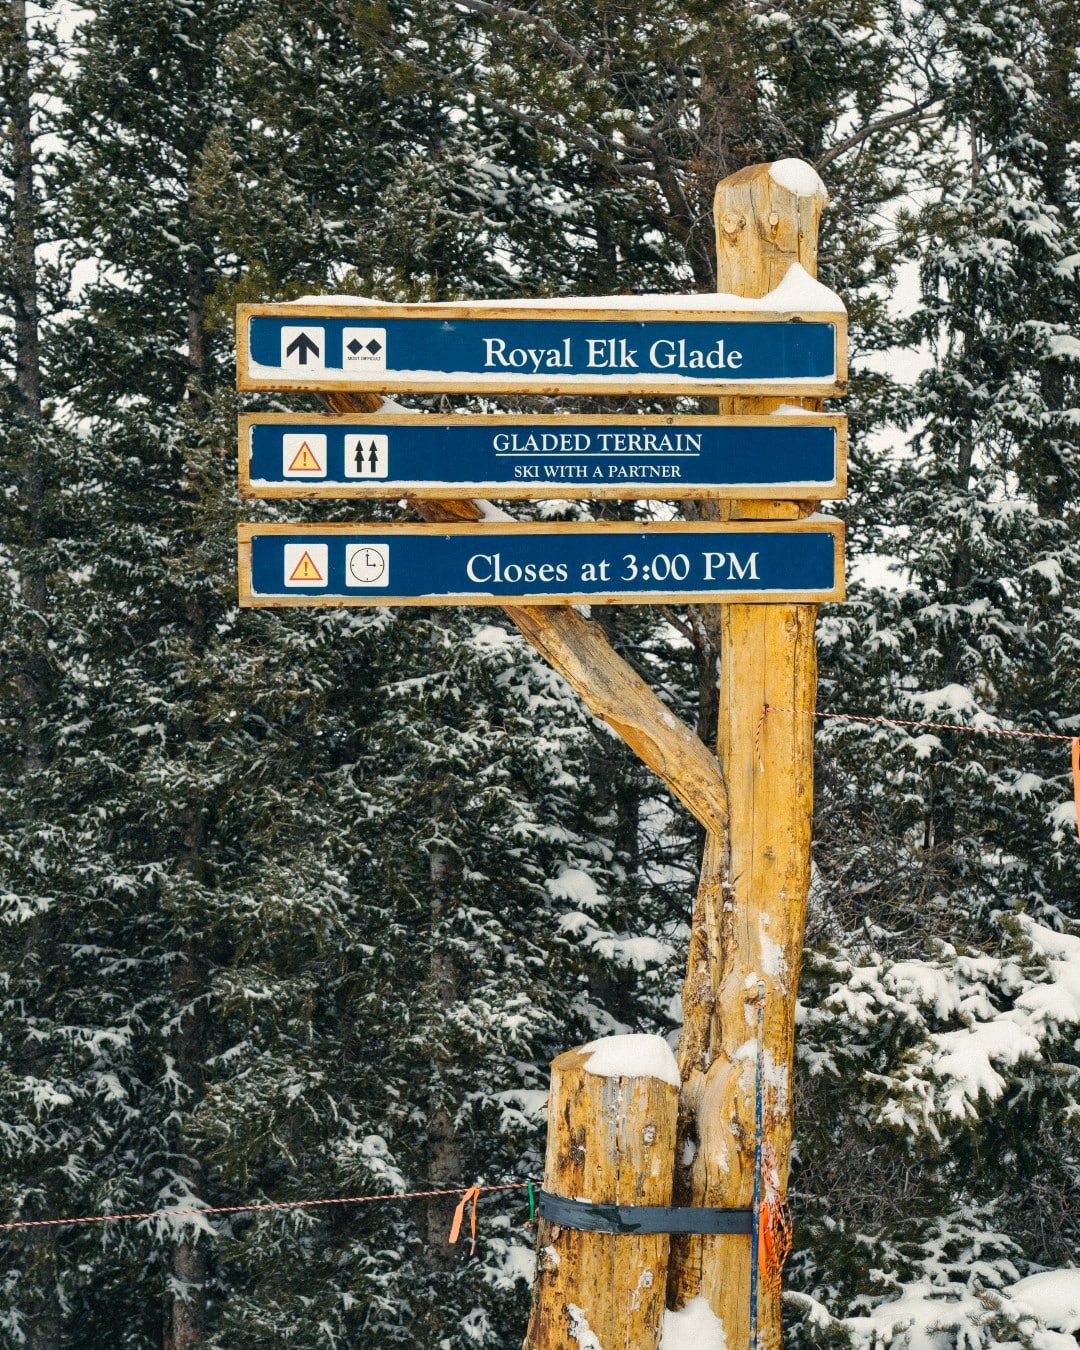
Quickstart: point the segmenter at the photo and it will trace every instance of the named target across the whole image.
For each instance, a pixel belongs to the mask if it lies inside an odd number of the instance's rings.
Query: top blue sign
[[[492,305],[283,305],[241,306],[238,313],[238,386],[242,389],[282,389],[438,392],[628,393],[651,394],[751,391],[824,396],[845,392],[845,319],[842,313],[776,314],[754,310],[625,308],[591,311],[550,301],[511,307]]]

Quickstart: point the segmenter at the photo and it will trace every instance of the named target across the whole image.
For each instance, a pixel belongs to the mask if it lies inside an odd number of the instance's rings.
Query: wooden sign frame
[[[717,395],[738,393],[825,397],[847,393],[847,315],[843,310],[771,311],[749,308],[745,310],[693,307],[696,297],[688,297],[689,305],[664,307],[570,306],[557,300],[505,302],[390,304],[284,303],[240,305],[237,310],[237,388],[244,391],[266,391],[456,393],[530,393],[536,395],[590,395],[631,394],[645,396]],[[252,375],[249,320],[260,317],[295,319],[297,324],[354,320],[360,323],[410,320],[445,321],[537,321],[545,323],[612,323],[653,327],[666,323],[689,324],[770,325],[823,324],[835,329],[833,377],[738,378],[735,372],[709,378],[602,375],[445,373],[399,370],[365,376],[329,377],[323,372]]]
[[[628,604],[773,604],[785,602],[816,603],[820,600],[839,601],[845,597],[844,556],[844,523],[838,519],[822,518],[780,521],[627,523],[622,522],[559,523],[543,522],[485,522],[440,525],[413,523],[365,524],[340,523],[324,524],[238,524],[239,604],[246,608],[413,606],[548,606]],[[468,536],[479,541],[486,537],[542,537],[603,536],[638,538],[645,536],[739,536],[768,534],[789,535],[800,534],[831,535],[833,543],[833,586],[801,590],[758,589],[642,591],[610,593],[575,591],[570,584],[557,593],[527,590],[517,594],[472,592],[396,596],[365,589],[353,594],[282,594],[254,591],[252,583],[252,540],[254,536],[302,536],[305,541],[345,537],[386,539],[414,535],[436,538]]]
[[[352,419],[314,414],[244,413],[238,417],[240,497],[247,499],[298,499],[435,500],[455,496],[506,499],[624,499],[689,500],[798,498],[809,501],[844,498],[847,490],[847,418],[816,413],[750,416],[587,415],[441,415],[418,413],[353,415]],[[252,429],[257,425],[308,425],[336,435],[348,420],[372,428],[426,427],[431,429],[488,428],[495,434],[525,429],[539,433],[583,428],[594,431],[625,428],[627,432],[691,432],[709,429],[827,427],[836,432],[834,474],[831,480],[699,483],[677,480],[574,480],[541,478],[518,482],[413,480],[306,481],[299,478],[285,484],[252,483],[250,449]],[[609,465],[621,459],[644,462],[651,452],[611,451],[605,459]],[[546,455],[520,456],[539,460],[574,459],[576,451],[553,451]]]

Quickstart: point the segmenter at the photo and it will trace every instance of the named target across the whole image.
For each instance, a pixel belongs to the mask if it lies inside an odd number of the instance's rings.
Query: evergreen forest
[[[831,718],[818,722],[814,869],[798,1019],[792,1254],[785,1274],[784,1327],[789,1346],[1074,1350],[1080,1322],[1080,853],[1067,737],[1080,735],[1080,7],[1070,0],[402,0],[5,0],[0,28],[0,1223],[520,1182],[542,1174],[548,1062],[567,1048],[616,1031],[676,1035],[702,837],[696,823],[493,608],[238,609],[236,520],[355,520],[357,503],[237,502],[237,411],[316,410],[312,398],[235,392],[235,305],[335,292],[402,301],[715,291],[712,197],[717,180],[751,163],[805,159],[828,186],[819,276],[849,307],[852,377],[848,500],[848,601],[821,609],[820,711],[1044,734],[1024,739]],[[534,1253],[523,1191],[484,1195],[476,1254],[447,1242],[452,1198],[0,1231],[0,1348],[517,1348],[527,1322]],[[716,623],[702,610],[614,605],[593,613],[614,647],[710,745],[716,732]],[[508,506],[521,519],[641,519],[655,503],[545,501]],[[512,399],[500,411],[664,411],[668,404]],[[494,400],[416,396],[414,411],[495,411]],[[365,520],[416,518],[395,503],[362,503]]]

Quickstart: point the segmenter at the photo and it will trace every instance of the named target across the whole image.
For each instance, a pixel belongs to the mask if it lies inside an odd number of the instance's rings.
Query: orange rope
[[[284,1202],[271,1202],[215,1207],[198,1207],[40,1220],[23,1220],[0,1223],[0,1231],[34,1228],[140,1220],[306,1208],[333,1205],[357,1204],[462,1195],[461,1212],[468,1197],[472,1195],[474,1201],[473,1232],[475,1242],[475,1203],[481,1191],[493,1192],[527,1188],[529,1182],[519,1182],[441,1190],[429,1190],[405,1193],[393,1193]]]
[[[761,739],[767,715],[770,710],[769,704],[765,703],[754,731],[754,752],[759,771],[764,773],[765,767],[761,752]]]
[[[754,752],[760,766],[760,736],[768,712],[776,712],[822,719],[835,719],[866,723],[1018,738],[1071,742],[1073,788],[1078,837],[1080,837],[1080,737],[1063,734],[976,726],[843,713],[824,712],[819,710],[778,707],[765,703],[756,727],[754,738]]]

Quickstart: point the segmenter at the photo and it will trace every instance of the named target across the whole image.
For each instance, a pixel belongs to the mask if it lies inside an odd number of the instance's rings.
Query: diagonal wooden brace
[[[672,712],[629,664],[614,651],[600,626],[590,622],[572,606],[506,606],[502,607],[526,639],[575,690],[591,712],[612,728],[711,834],[726,835],[728,818],[727,794],[719,763],[712,751]],[[437,522],[480,520],[484,514],[479,504],[470,500],[412,501],[413,508],[426,520]],[[334,413],[375,412],[382,403],[378,394],[334,392],[322,396],[325,405]]]

